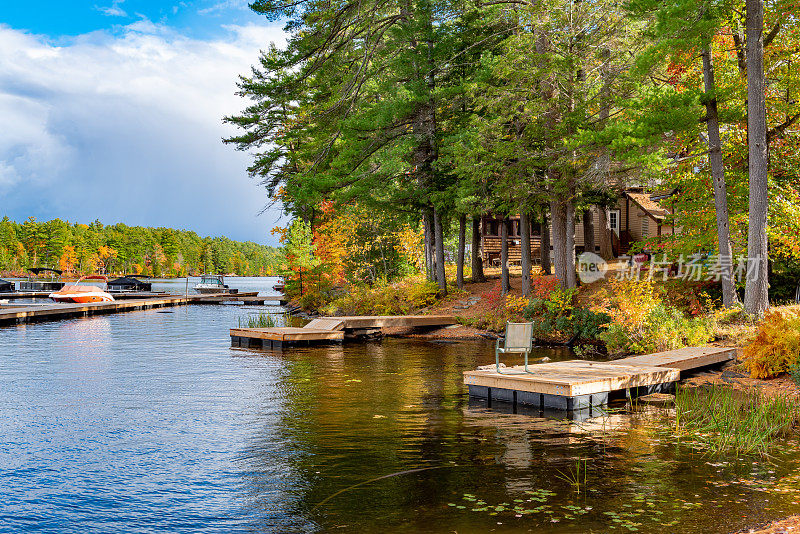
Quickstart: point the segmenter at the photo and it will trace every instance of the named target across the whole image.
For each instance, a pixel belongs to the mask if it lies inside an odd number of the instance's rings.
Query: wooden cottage
[[[613,256],[618,257],[626,254],[632,243],[650,238],[672,235],[674,231],[671,225],[665,223],[665,218],[672,213],[664,205],[672,193],[649,193],[639,188],[633,188],[621,192],[615,206],[606,209],[607,227],[601,228],[599,211],[597,207],[591,208],[595,237],[595,254],[600,252],[601,232],[605,231],[611,246]],[[485,266],[498,266],[500,262],[502,218],[491,214],[481,218],[481,256]],[[517,264],[521,263],[521,237],[519,216],[511,216],[508,241],[509,264]],[[540,258],[541,234],[539,224],[533,223],[531,231],[531,254],[534,263],[538,263]],[[585,251],[583,213],[576,213],[575,234],[575,246],[578,253]],[[552,230],[550,230],[550,241],[552,250]]]

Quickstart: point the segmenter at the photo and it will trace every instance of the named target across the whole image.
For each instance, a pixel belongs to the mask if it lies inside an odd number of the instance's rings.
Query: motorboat
[[[67,284],[59,290],[50,294],[48,297],[57,302],[68,303],[114,302],[114,297],[105,290],[95,285],[79,285],[86,280],[98,280],[102,281],[107,285],[108,281],[107,277],[100,275],[88,275],[80,278],[77,282]]]
[[[272,288],[274,291],[283,293],[285,289],[285,283],[283,279],[280,279],[279,281],[274,284]]]
[[[238,293],[238,289],[232,289],[224,283],[224,277],[221,275],[211,275],[207,274],[201,276],[201,281],[192,288],[197,292],[203,294],[209,294],[220,293],[233,294]]]
[[[19,283],[19,291],[28,291],[32,292],[43,291],[58,291],[65,285],[62,281],[55,279],[63,274],[62,270],[43,267],[34,267],[28,269],[28,279]],[[49,274],[49,280],[43,278]]]
[[[107,286],[109,292],[148,292],[152,291],[152,283],[148,281],[139,279],[142,278],[150,278],[142,275],[133,274],[129,274],[122,277],[109,281]]]

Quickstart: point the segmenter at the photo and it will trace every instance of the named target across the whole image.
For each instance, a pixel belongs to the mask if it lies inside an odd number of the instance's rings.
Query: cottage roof
[[[663,219],[672,212],[670,211],[651,198],[655,196],[648,193],[627,191],[625,194],[653,218],[657,220]]]

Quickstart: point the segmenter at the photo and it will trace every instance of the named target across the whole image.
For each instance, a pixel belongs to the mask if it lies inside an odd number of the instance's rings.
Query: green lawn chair
[[[498,373],[503,374],[519,374],[532,373],[528,368],[528,357],[532,348],[533,336],[533,327],[532,323],[512,323],[508,322],[506,326],[506,330],[504,346],[500,348],[500,337],[496,343],[496,368]],[[524,355],[524,372],[502,372],[500,366],[500,353],[504,354],[513,353]]]

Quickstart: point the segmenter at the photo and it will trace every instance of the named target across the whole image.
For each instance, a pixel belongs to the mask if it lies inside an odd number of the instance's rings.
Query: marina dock
[[[548,408],[569,411],[604,405],[616,392],[633,396],[671,389],[680,378],[681,372],[733,360],[736,354],[736,349],[715,347],[690,347],[675,350],[605,362],[575,360],[529,365],[527,373],[522,366],[502,368],[503,373],[498,373],[495,367],[464,372],[464,384],[468,386],[469,396],[486,399],[489,404],[494,400],[530,406],[542,409]]]
[[[380,333],[381,329],[389,327],[420,328],[448,326],[456,323],[455,317],[443,315],[416,315],[414,316],[363,316],[323,317],[315,319],[302,328],[281,327],[267,328],[234,328],[230,330],[232,346],[247,348],[279,349],[287,345],[319,343],[341,342],[348,338],[369,337]]]
[[[139,299],[118,300],[113,302],[100,302],[79,304],[52,303],[43,305],[33,304],[26,306],[16,306],[9,308],[0,308],[0,325],[59,320],[76,317],[84,317],[96,315],[174,306],[187,304],[192,297],[176,296]]]
[[[190,304],[219,304],[231,302],[244,304],[261,305],[269,303],[280,305],[285,303],[284,297],[274,296],[259,296],[255,293],[239,294],[201,294],[179,295],[163,293],[131,292],[113,295],[116,300],[112,302],[100,302],[79,304],[47,302],[27,303],[10,303],[0,307],[0,326],[5,325],[59,320],[71,318],[175,306]],[[0,300],[7,299],[38,298],[46,299],[49,292],[18,292],[0,295]]]

